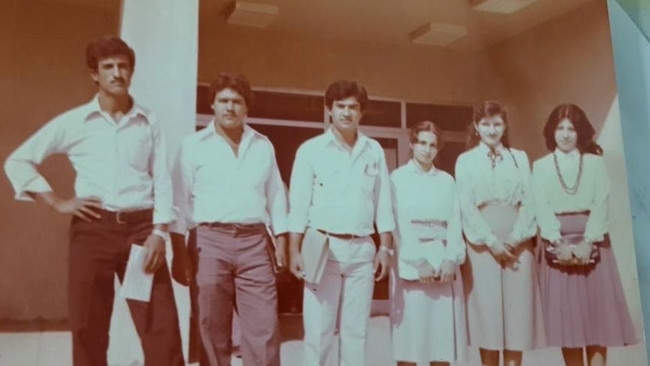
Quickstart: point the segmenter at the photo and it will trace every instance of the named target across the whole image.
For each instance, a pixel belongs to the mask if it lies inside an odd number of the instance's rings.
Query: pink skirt
[[[599,243],[600,249],[600,259],[598,263],[587,267],[562,267],[550,264],[540,255],[540,283],[548,346],[572,348],[580,348],[592,345],[609,347],[629,345],[639,342],[628,310],[610,240],[607,235],[605,240]],[[558,215],[565,232],[565,226],[569,223]]]
[[[490,350],[501,350],[505,349],[522,351],[540,348],[545,345],[545,335],[543,327],[543,315],[534,250],[531,240],[520,244],[514,254],[518,257],[516,262],[508,265],[501,265],[492,255],[486,246],[467,243],[467,259],[461,268],[464,289],[466,298],[467,320],[469,335],[469,345]],[[481,209],[485,221],[491,228],[493,233],[503,240],[509,236],[518,215],[517,206],[508,205],[490,204]]]

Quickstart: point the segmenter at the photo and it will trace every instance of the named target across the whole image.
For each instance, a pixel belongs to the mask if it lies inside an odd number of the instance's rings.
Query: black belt
[[[346,234],[332,233],[324,230],[318,229],[317,230],[317,231],[325,235],[344,240],[348,240],[364,238],[367,236],[361,236],[354,234]]]
[[[132,223],[153,222],[153,209],[146,209],[127,211],[112,211],[101,209],[92,209],[96,212],[101,216],[97,221],[108,222],[112,222],[122,224]]]
[[[265,227],[265,223],[253,223],[249,224],[237,223],[233,223],[211,222],[203,222],[198,225],[200,226],[204,226],[217,229],[229,230],[246,229],[256,229]]]

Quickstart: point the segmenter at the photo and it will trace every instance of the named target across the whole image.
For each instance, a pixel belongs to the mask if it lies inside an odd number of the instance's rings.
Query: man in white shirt
[[[196,243],[188,248],[196,271],[196,280],[199,324],[202,343],[209,366],[230,366],[232,348],[231,339],[233,307],[237,309],[241,331],[241,351],[244,365],[276,366],[280,364],[276,280],[272,262],[273,258],[284,266],[286,247],[286,195],[277,164],[273,146],[267,137],[249,127],[245,121],[251,97],[251,87],[246,78],[237,74],[222,73],[212,85],[214,118],[206,128],[186,138],[180,149],[176,171],[180,174],[175,192],[175,203],[181,213],[180,218],[172,228],[172,240],[178,247],[183,246],[186,230],[196,227]],[[276,236],[276,249],[269,232]]]
[[[110,322],[114,296],[114,276],[123,277],[131,246],[135,242],[148,249],[144,271],[154,274],[151,300],[147,302],[127,300],[143,349],[146,365],[184,366],[176,307],[169,273],[165,259],[165,241],[168,236],[167,226],[173,219],[171,180],[167,164],[166,150],[159,123],[151,112],[134,102],[128,91],[135,62],[135,54],[127,44],[117,37],[107,36],[90,43],[85,51],[91,77],[99,91],[91,102],[68,111],[51,120],[13,152],[5,162],[5,170],[16,192],[16,199],[38,201],[60,213],[72,215],[70,234],[68,299],[73,346],[73,365],[78,366],[106,366]],[[76,171],[75,197],[68,199],[58,197],[36,168],[44,159],[53,154],[66,154]]]
[[[296,153],[290,185],[290,208],[289,219],[291,271],[299,278],[303,277],[303,260],[301,246],[304,232],[309,227],[328,237],[327,258],[323,275],[318,284],[305,282],[303,317],[305,333],[303,366],[326,365],[331,355],[335,330],[339,319],[340,339],[340,356],[335,365],[362,366],[366,364],[366,343],[373,290],[373,272],[377,281],[387,276],[391,246],[391,233],[394,228],[389,176],[384,153],[379,143],[358,131],[358,126],[368,99],[366,89],[355,82],[342,80],[331,84],[325,93],[325,101],[333,127],[324,133],[303,143]],[[375,231],[374,223],[380,236],[380,247],[378,252],[370,235]]]

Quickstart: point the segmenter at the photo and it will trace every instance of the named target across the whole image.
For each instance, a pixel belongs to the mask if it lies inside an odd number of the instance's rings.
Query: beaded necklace
[[[556,153],[554,151],[553,155],[555,168],[558,178],[563,189],[567,194],[571,195],[575,195],[578,191],[581,178],[583,170],[583,154],[580,154],[579,166],[578,173],[576,180],[573,186],[569,187],[565,181],[561,173]]]

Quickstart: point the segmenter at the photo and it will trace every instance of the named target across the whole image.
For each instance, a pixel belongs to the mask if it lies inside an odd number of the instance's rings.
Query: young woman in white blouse
[[[467,243],[467,260],[462,269],[467,305],[467,315],[470,345],[479,347],[483,366],[498,366],[502,350],[505,366],[520,366],[522,361],[522,351],[536,348],[544,344],[544,332],[533,244],[531,240],[537,230],[534,213],[530,166],[526,152],[510,148],[507,135],[508,120],[505,108],[496,101],[487,101],[475,106],[469,141],[469,150],[460,155],[456,162],[455,173],[460,196],[463,229]]]
[[[459,265],[465,261],[465,246],[463,241],[457,192],[453,176],[435,167],[434,160],[442,146],[441,133],[431,121],[422,121],[413,126],[410,133],[410,144],[413,157],[409,162],[394,171],[391,176],[393,199],[393,207],[397,223],[395,232],[397,265],[393,283],[392,302],[392,326],[393,354],[399,366],[415,365],[419,363],[441,366],[462,358],[467,345],[463,293]]]
[[[533,172],[538,222],[541,232],[543,246],[540,257],[540,278],[547,336],[550,346],[561,347],[566,366],[582,366],[584,349],[590,366],[605,366],[607,346],[620,346],[635,343],[637,339],[628,311],[608,233],[608,214],[609,180],[600,146],[593,142],[595,132],[583,110],[572,104],[564,104],[555,108],[550,115],[544,129],[545,142],[550,153],[535,162]]]

